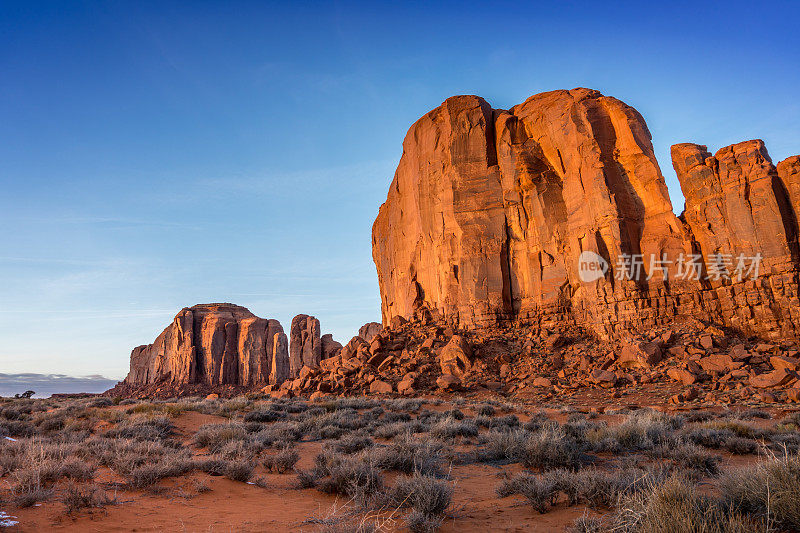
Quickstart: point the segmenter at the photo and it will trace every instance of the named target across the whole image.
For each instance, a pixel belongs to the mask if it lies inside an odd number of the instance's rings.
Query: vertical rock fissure
[[[504,239],[501,248],[500,260],[501,264],[503,309],[504,313],[507,317],[512,319],[516,318],[517,310],[514,304],[515,293],[513,285],[512,271],[511,234],[508,221],[508,217],[504,214],[503,222],[504,234]]]

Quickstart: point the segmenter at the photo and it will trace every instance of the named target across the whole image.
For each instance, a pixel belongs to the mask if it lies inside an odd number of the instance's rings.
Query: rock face
[[[644,119],[625,103],[587,88],[538,94],[509,110],[496,110],[478,96],[454,96],[413,124],[404,140],[402,156],[387,197],[373,226],[373,254],[381,289],[383,323],[388,326],[398,319],[442,320],[472,329],[509,321],[547,327],[569,323],[584,325],[606,339],[627,330],[648,328],[686,315],[768,337],[797,334],[800,318],[797,291],[800,182],[800,157],[792,157],[774,167],[761,141],[749,141],[722,149],[712,158],[703,146],[684,144],[673,146],[673,162],[686,198],[686,213],[675,217]],[[753,257],[762,255],[758,275],[735,277],[736,256]],[[721,256],[734,255],[729,278],[712,279]],[[699,265],[700,279],[687,274],[687,266]],[[601,268],[588,270],[592,261]]]
[[[320,331],[320,323],[315,317],[307,315],[301,314],[293,317],[290,330],[290,346],[289,351],[290,373],[291,377],[296,378],[304,365],[310,368],[317,368],[322,358],[322,345]]]
[[[199,305],[182,309],[152,344],[137,347],[132,351],[130,372],[125,381],[128,385],[145,385],[163,380],[173,383],[202,384],[211,386],[228,384],[246,386],[268,383],[279,384],[288,377],[289,354],[285,335],[279,321],[259,318],[244,307],[223,303]]]

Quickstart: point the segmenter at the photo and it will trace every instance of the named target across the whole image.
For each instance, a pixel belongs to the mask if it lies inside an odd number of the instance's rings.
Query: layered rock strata
[[[442,320],[467,328],[479,328],[509,321],[545,327],[578,324],[605,338],[662,324],[684,315],[766,337],[797,335],[800,317],[797,292],[798,262],[799,156],[773,165],[761,141],[750,141],[721,149],[712,157],[703,146],[683,144],[673,147],[673,162],[687,201],[684,216],[675,216],[644,120],[635,108],[587,88],[538,94],[509,110],[496,110],[478,96],[454,96],[413,124],[404,140],[402,156],[388,194],[373,226],[373,253],[381,291],[383,324],[390,325],[395,317]],[[758,272],[735,270],[740,256],[747,267],[760,260]],[[601,271],[586,270],[587,258],[595,261]],[[727,265],[729,276],[715,276]]]

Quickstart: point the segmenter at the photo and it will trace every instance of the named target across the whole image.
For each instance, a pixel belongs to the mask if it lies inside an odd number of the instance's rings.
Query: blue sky
[[[131,347],[152,341],[182,306],[227,300],[247,307],[260,316],[280,319],[287,330],[292,315],[302,312],[320,317],[323,330],[346,342],[364,322],[380,319],[378,288],[370,251],[370,229],[400,156],[402,139],[412,122],[453,94],[479,94],[497,108],[507,108],[538,92],[585,85],[635,106],[647,120],[677,211],[683,204],[669,159],[670,144],[699,141],[713,150],[744,139],[763,138],[775,162],[800,151],[800,40],[798,3],[729,2],[723,5],[571,2],[535,3],[405,3],[392,6],[342,2],[329,3],[199,2],[2,2],[0,12],[0,371],[124,377]]]

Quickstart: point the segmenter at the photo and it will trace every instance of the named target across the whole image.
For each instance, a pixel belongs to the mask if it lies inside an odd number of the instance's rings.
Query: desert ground
[[[202,397],[160,400],[136,400],[103,396],[4,400],[0,407],[0,522],[7,531],[306,531],[310,532],[437,531],[797,531],[800,527],[800,412],[777,405],[669,409],[640,405],[606,407],[513,401],[471,393],[468,397],[280,399],[253,393],[228,399]]]

